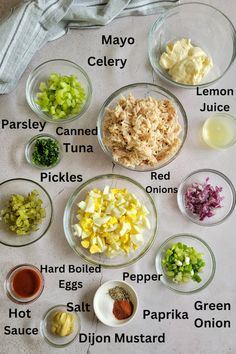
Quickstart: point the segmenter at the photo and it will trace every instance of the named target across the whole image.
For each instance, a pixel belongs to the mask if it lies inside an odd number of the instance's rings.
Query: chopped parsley
[[[60,157],[60,148],[59,144],[56,139],[50,138],[38,138],[35,143],[32,155],[32,163],[39,166],[50,167],[55,165],[58,161]]]

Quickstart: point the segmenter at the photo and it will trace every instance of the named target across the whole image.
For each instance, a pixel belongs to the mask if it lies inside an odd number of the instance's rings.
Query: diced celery
[[[52,73],[46,82],[41,82],[38,89],[41,91],[36,94],[37,100],[34,102],[39,105],[42,111],[47,112],[55,119],[58,119],[68,117],[73,114],[79,113],[86,99],[86,94],[84,89],[77,80],[77,77],[74,75],[67,76],[63,76],[57,73]]]

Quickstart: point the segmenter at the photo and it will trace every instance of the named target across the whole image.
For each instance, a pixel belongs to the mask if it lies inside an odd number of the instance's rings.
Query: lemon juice
[[[211,147],[218,149],[225,149],[233,145],[236,141],[236,119],[232,116],[228,114],[223,114],[219,113],[212,116],[207,119],[203,125],[202,134],[204,141]]]

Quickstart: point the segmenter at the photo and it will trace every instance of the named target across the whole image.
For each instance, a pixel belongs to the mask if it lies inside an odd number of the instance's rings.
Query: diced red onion
[[[198,215],[201,222],[207,217],[211,217],[215,215],[216,208],[222,208],[221,201],[225,198],[219,194],[222,192],[223,188],[218,186],[214,187],[208,182],[209,178],[208,176],[203,184],[198,182],[192,183],[192,185],[188,187],[185,193],[185,204],[186,208],[190,210],[194,214]]]

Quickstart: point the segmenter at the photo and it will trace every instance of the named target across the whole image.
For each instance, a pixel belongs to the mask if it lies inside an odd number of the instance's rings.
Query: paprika
[[[127,300],[115,300],[113,306],[113,313],[117,320],[123,320],[130,317],[132,315],[133,311],[133,305],[131,301]]]

